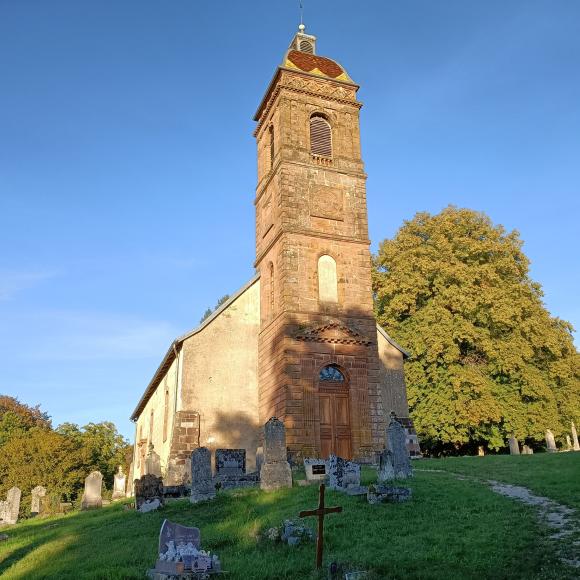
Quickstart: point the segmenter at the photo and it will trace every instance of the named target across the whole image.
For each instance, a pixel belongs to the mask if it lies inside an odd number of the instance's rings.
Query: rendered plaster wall
[[[384,412],[387,417],[391,411],[395,411],[398,417],[408,417],[409,413],[404,376],[403,361],[403,356],[401,352],[388,342],[388,341],[377,329],[377,336],[379,356],[379,381],[383,408]]]
[[[135,473],[134,477],[139,478],[144,472],[143,457],[147,452],[149,443],[153,443],[155,453],[159,454],[161,467],[161,474],[165,477],[171,445],[171,437],[173,429],[177,372],[178,366],[175,359],[147,402],[137,421],[135,453],[134,457]],[[164,430],[164,421],[167,422]]]
[[[260,282],[256,281],[239,296],[230,305],[198,332],[184,341],[181,353],[183,360],[180,410],[199,413],[199,444],[215,452],[216,448],[246,448],[247,468],[251,472],[255,467],[255,457],[260,426],[258,414],[258,391],[257,372],[258,338],[260,319]]]

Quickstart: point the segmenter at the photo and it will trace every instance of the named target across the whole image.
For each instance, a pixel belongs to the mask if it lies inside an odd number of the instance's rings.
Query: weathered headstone
[[[304,461],[304,466],[306,478],[309,481],[322,481],[326,479],[328,475],[328,468],[327,463],[324,459],[306,458]]]
[[[529,455],[533,454],[533,449],[527,445],[523,445],[522,448],[521,454],[525,455]]]
[[[260,473],[260,485],[262,490],[269,491],[286,487],[292,487],[292,475],[290,466],[287,460],[287,454],[284,424],[275,417],[273,417],[265,424],[264,431],[264,461]]]
[[[217,449],[215,453],[215,463],[216,475],[234,476],[246,474],[246,449]]]
[[[557,449],[553,433],[550,429],[546,430],[545,440],[546,438],[547,451],[552,453],[553,452],[557,452]]]
[[[0,523],[13,525],[17,523],[18,521],[21,497],[21,490],[17,487],[13,487],[7,491],[7,497],[6,501],[0,501]]]
[[[478,446],[478,456],[483,457],[481,456],[485,456],[485,451],[484,446]]]
[[[386,431],[386,448],[381,457],[381,462],[379,472],[379,481],[387,481],[394,478],[399,479],[404,479],[413,476],[411,461],[406,443],[406,435],[404,429],[393,413],[391,413],[391,419],[388,427]]]
[[[154,475],[160,477],[161,475],[161,471],[160,456],[155,452],[153,443],[149,443],[148,449],[145,460],[145,474]]]
[[[369,504],[375,504],[388,502],[397,503],[401,503],[410,500],[412,495],[412,491],[410,488],[376,485],[378,486],[370,486],[367,495],[367,500]]]
[[[133,495],[134,491],[133,487],[134,483],[134,464],[132,461],[130,464],[127,482],[126,489],[126,497],[130,497]]]
[[[264,461],[264,451],[262,446],[258,446],[256,452],[256,472],[259,474]]]
[[[394,461],[392,452],[388,449],[384,449],[379,458],[378,480],[379,482],[388,481],[394,479],[395,477]]]
[[[510,455],[519,455],[520,453],[519,444],[518,439],[512,436],[508,440],[509,445]]]
[[[573,446],[573,450],[576,451],[580,451],[580,444],[578,438],[578,436],[574,422],[572,420],[571,425],[571,429]]]
[[[350,489],[358,490],[362,493],[366,493],[366,488],[362,489],[360,485],[360,465],[331,454],[328,461],[329,485],[330,489],[346,492]]]
[[[146,474],[134,482],[135,498],[135,508],[143,513],[150,511],[164,505],[163,488],[163,481],[161,478],[151,474]]]
[[[567,433],[566,435],[566,439],[567,451],[571,451],[573,449],[572,444],[572,442],[569,435]]]
[[[216,492],[212,478],[211,463],[211,453],[209,448],[201,447],[194,450],[191,455],[191,493],[190,502],[195,503],[215,498]]]
[[[102,483],[103,475],[98,471],[94,471],[89,474],[85,480],[85,486],[83,495],[81,501],[81,509],[84,510],[95,508],[102,508]]]
[[[204,578],[209,574],[219,574],[221,570],[221,565],[218,557],[201,549],[200,529],[192,527],[188,527],[164,520],[160,532],[159,540],[158,557],[155,569],[149,571],[149,577],[158,580],[178,577],[188,578],[199,577],[194,573],[201,573]]]
[[[112,497],[112,501],[126,497],[126,477],[123,471],[123,467],[119,464],[118,471],[114,476],[114,483]]]
[[[37,486],[31,490],[31,514],[34,516],[41,514],[42,510],[42,500],[46,495],[46,489],[42,486]]]

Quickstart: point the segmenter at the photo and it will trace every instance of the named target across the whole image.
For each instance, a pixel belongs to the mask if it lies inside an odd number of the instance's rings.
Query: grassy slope
[[[568,452],[570,453],[524,455],[518,456],[503,455],[499,456],[451,458],[421,461],[420,469],[439,469],[473,476],[485,479],[491,479],[521,485],[527,487],[539,495],[545,496],[564,504],[580,509],[580,452]]]
[[[161,511],[148,514],[123,511],[123,505],[117,504],[96,511],[28,521],[8,529],[9,541],[0,543],[0,575],[3,579],[68,578],[143,578],[145,570],[155,562],[159,528],[164,518],[201,528],[203,547],[218,553],[229,578],[252,579],[323,578],[312,573],[315,545],[293,548],[256,542],[257,533],[267,527],[280,524],[284,518],[295,517],[300,509],[316,507],[317,487],[296,487],[270,494],[248,489],[223,494],[214,502],[192,506],[186,499],[171,503]],[[480,484],[447,478],[443,474],[419,472],[411,483],[414,491],[413,501],[407,504],[370,506],[361,498],[351,498],[335,492],[327,492],[328,505],[343,505],[343,514],[329,516],[326,521],[325,561],[349,562],[375,571],[378,578],[566,578],[568,572],[558,564],[543,532],[538,528],[532,508],[494,494]],[[366,470],[364,476],[368,483],[373,477],[372,470]]]

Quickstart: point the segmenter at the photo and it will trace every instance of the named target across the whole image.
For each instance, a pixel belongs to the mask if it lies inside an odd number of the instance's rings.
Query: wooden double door
[[[339,389],[325,388],[319,390],[320,441],[322,458],[327,458],[331,453],[346,459],[352,459],[352,453],[350,417],[349,395],[347,390]]]

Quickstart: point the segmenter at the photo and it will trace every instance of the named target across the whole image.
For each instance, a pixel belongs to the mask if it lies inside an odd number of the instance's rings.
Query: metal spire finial
[[[305,26],[303,23],[303,10],[304,12],[303,5],[303,0],[299,0],[300,14],[300,24],[298,28],[301,33],[304,33],[305,27]]]

